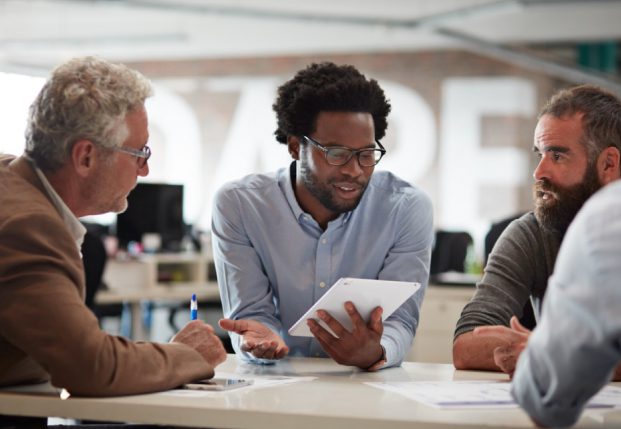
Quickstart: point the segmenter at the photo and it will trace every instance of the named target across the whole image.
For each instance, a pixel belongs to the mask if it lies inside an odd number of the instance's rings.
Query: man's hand
[[[172,343],[179,343],[184,344],[194,349],[201,354],[205,361],[215,368],[219,364],[226,360],[226,352],[220,339],[215,335],[213,327],[199,320],[195,320],[186,324],[170,341]]]
[[[288,355],[289,349],[280,336],[261,323],[251,320],[243,320],[221,319],[219,322],[220,327],[228,331],[234,332],[242,336],[243,340],[241,347],[243,351],[251,353],[255,358],[272,359],[280,359]]]
[[[310,319],[307,323],[312,333],[326,352],[339,364],[356,366],[362,369],[375,369],[385,363],[381,361],[384,354],[380,341],[383,331],[383,326],[381,316],[383,311],[382,307],[376,307],[372,312],[368,326],[364,321],[352,303],[348,301],[344,306],[353,324],[352,332],[347,331],[342,325],[327,312],[323,310],[317,311],[317,316],[328,325],[339,338],[335,337],[314,320]]]
[[[494,348],[494,361],[501,370],[512,377],[515,370],[518,359],[527,344],[531,331],[521,325],[516,316],[513,316],[510,321],[510,327],[500,326],[489,326],[476,328],[473,332],[475,336],[487,336],[498,339],[504,342],[504,345]]]

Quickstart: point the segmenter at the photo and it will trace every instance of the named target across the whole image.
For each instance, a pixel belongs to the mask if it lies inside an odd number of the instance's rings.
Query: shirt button
[[[324,288],[326,286],[325,281],[324,283],[323,281],[319,283],[320,288]]]
[[[321,240],[322,244],[326,244],[327,242],[327,240],[325,239],[323,239]]]

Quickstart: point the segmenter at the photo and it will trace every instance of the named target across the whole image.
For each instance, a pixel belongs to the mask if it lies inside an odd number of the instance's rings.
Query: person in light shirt
[[[594,195],[578,214],[569,229],[559,252],[554,274],[550,280],[540,323],[527,340],[527,346],[519,356],[512,384],[512,395],[537,424],[544,426],[564,427],[574,424],[578,419],[588,400],[610,381],[621,360],[621,286],[621,264],[619,260],[621,253],[621,181],[617,180]],[[501,350],[495,353],[497,363],[503,368],[506,354]],[[516,335],[526,335],[517,328]]]
[[[293,160],[290,165],[270,174],[254,174],[224,185],[215,198],[212,223],[214,257],[225,317],[219,325],[230,332],[235,351],[248,360],[266,363],[289,355],[331,357],[338,363],[371,370],[399,364],[411,347],[418,323],[420,307],[428,279],[433,232],[432,209],[429,199],[422,191],[389,172],[374,170],[384,155],[390,156],[380,141],[385,135],[390,105],[378,83],[365,77],[354,66],[321,63],[308,66],[279,88],[274,108],[277,118],[276,140],[287,149]],[[341,277],[347,277],[419,282],[423,287],[382,323],[382,308],[377,306],[366,323],[351,302],[344,306],[355,327],[350,332],[323,310],[317,316],[327,323],[338,338],[313,321],[308,323],[314,338],[289,336],[287,330]]]

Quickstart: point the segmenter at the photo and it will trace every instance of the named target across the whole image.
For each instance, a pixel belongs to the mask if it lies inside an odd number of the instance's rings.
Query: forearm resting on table
[[[500,371],[500,368],[495,364],[493,353],[494,349],[502,345],[502,341],[492,338],[487,338],[474,336],[472,331],[461,334],[457,337],[453,344],[453,363],[456,369],[463,370],[481,370]]]

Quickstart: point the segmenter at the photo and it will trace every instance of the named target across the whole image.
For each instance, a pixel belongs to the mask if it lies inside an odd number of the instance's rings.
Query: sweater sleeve
[[[478,326],[495,325],[503,325],[508,326],[510,318],[514,315],[521,318],[524,306],[528,301],[535,283],[540,276],[537,270],[542,270],[543,249],[534,227],[534,221],[528,219],[533,214],[529,214],[511,223],[499,238],[489,257],[482,280],[477,285],[476,291],[472,299],[464,308],[456,326],[455,337],[473,330]]]

